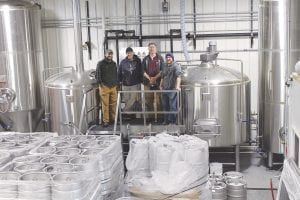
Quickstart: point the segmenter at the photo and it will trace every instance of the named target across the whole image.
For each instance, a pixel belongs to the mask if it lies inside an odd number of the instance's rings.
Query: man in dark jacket
[[[172,53],[167,53],[166,56],[166,65],[162,72],[160,85],[160,89],[163,90],[180,90],[181,78],[180,79],[181,71],[180,66],[174,61],[174,57]],[[177,109],[177,92],[173,91],[175,92],[163,92],[162,95],[162,103],[163,111],[170,111],[175,112]],[[170,123],[175,125],[176,121],[176,114],[165,114],[164,116],[164,120],[163,124],[165,125]]]
[[[162,57],[157,52],[157,48],[155,43],[149,43],[148,47],[149,51],[149,53],[143,60],[142,64],[144,72],[143,74],[144,78],[143,82],[145,91],[146,90],[159,90],[159,86],[161,77],[161,71],[163,70],[164,66],[164,61]],[[158,92],[155,96],[153,93],[145,93],[146,105],[148,111],[155,111],[155,110],[159,111],[160,109],[160,95]]]
[[[134,53],[132,48],[128,47],[126,50],[127,57],[121,61],[118,72],[118,79],[119,81],[122,85],[122,90],[125,91],[140,91],[143,74],[140,57],[139,59]],[[140,100],[139,97],[139,93],[123,93],[123,100],[125,103],[124,111],[134,111],[133,105]]]
[[[106,127],[109,125],[109,122],[113,122],[115,117],[116,110],[117,96],[117,86],[118,82],[117,77],[117,67],[116,63],[112,60],[113,56],[113,51],[109,49],[105,51],[105,58],[99,62],[98,62],[96,70],[96,78],[97,82],[99,85],[99,89],[102,107],[103,121],[103,126]]]

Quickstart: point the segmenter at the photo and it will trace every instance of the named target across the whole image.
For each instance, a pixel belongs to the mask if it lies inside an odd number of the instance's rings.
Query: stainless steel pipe
[[[73,0],[73,14],[74,22],[73,20],[74,30],[74,34],[75,48],[76,66],[76,70],[79,74],[83,72],[84,70],[83,58],[82,45],[82,36],[81,15],[80,4],[80,0]]]

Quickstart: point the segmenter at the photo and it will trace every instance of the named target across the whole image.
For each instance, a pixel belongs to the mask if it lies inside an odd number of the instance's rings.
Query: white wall
[[[69,20],[67,28],[58,27],[54,28],[43,28],[44,45],[47,67],[75,66],[75,56],[74,41],[72,24],[72,0],[38,0],[43,8],[43,18],[49,26],[49,20],[58,20],[59,24],[66,26],[66,21],[61,20]],[[139,35],[139,24],[127,25],[126,16],[131,19],[138,21],[138,0],[89,0],[90,8],[90,17],[98,20],[91,29],[92,51],[92,60],[88,60],[88,52],[84,49],[84,59],[85,69],[94,69],[97,63],[103,56],[104,29],[114,29],[135,30]],[[255,38],[253,48],[250,47],[250,39],[246,38],[224,38],[222,39],[212,39],[217,41],[219,51],[229,51],[221,53],[219,57],[228,58],[236,58],[244,60],[244,71],[250,78],[252,82],[252,111],[257,112],[258,61],[258,56],[257,52],[258,42]],[[180,13],[179,0],[168,0],[169,4],[169,13],[163,13],[161,9],[161,4],[162,0],[142,0],[142,15],[145,16],[153,15],[157,16],[161,15],[160,19],[166,22],[162,24],[143,24],[143,35],[150,35],[169,34],[169,29],[180,29],[180,23],[172,24],[167,22],[173,18],[169,15]],[[201,14],[214,13],[225,13],[250,12],[250,0],[196,0],[196,11]],[[240,22],[233,22],[217,22],[197,23],[197,30],[204,33],[227,32],[232,32],[233,30],[242,31],[250,29],[250,21]],[[170,50],[170,41],[157,40],[160,51],[164,52]],[[209,39],[197,40],[197,50],[198,52],[206,49]],[[138,46],[138,41],[128,40],[124,41],[120,41],[120,48],[131,46]],[[192,0],[186,0],[185,11],[187,15],[193,13]],[[190,54],[192,59],[199,59],[199,53],[191,53],[194,51],[192,43],[189,47]],[[219,64],[238,69],[238,64],[229,62],[219,62]],[[181,40],[174,41],[174,51],[181,51]],[[81,0],[82,16],[84,19],[86,15],[85,8],[85,0]],[[124,23],[114,26],[107,22],[112,22],[116,17]],[[193,32],[193,23],[186,23],[186,32]],[[87,28],[83,26],[83,43],[87,40],[86,32]],[[184,59],[183,53],[175,53],[176,59],[180,60]],[[254,0],[254,11],[258,11],[258,0]],[[110,41],[109,48],[115,49],[115,41]],[[146,46],[149,41],[144,41],[142,45]],[[257,29],[257,22],[254,22],[254,29]],[[105,24],[103,16],[107,19]],[[203,20],[198,17],[197,20]]]

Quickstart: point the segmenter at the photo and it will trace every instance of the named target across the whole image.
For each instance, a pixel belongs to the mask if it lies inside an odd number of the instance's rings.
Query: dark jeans
[[[162,103],[163,111],[173,111],[173,112],[177,110],[177,92],[163,92],[162,95]],[[176,122],[176,114],[164,114],[164,122],[167,123],[171,123],[175,124]]]

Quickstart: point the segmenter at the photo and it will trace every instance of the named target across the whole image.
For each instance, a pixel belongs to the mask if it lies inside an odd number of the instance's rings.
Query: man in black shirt
[[[129,46],[126,50],[127,57],[121,61],[118,72],[118,79],[119,81],[122,85],[122,90],[125,91],[140,91],[143,74],[143,72],[140,58],[134,54],[133,49]],[[139,101],[139,93],[123,93],[122,97],[124,98],[122,99],[125,103],[124,111],[134,111],[133,105],[138,101]]]

